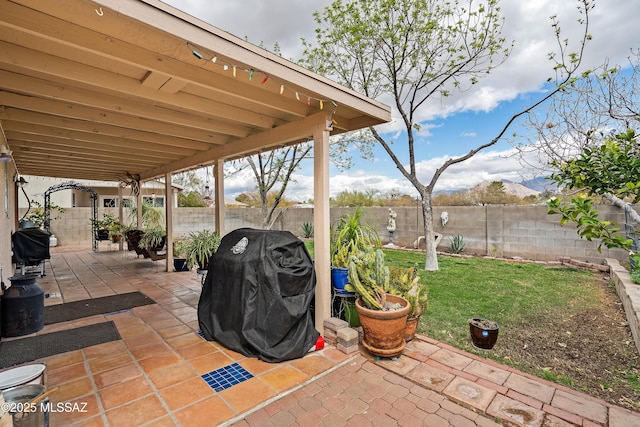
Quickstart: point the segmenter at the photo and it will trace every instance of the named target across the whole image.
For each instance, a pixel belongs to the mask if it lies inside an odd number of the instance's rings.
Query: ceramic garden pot
[[[492,349],[496,342],[498,337],[499,326],[496,322],[489,320],[478,318],[469,319],[470,334],[473,346],[482,349]]]

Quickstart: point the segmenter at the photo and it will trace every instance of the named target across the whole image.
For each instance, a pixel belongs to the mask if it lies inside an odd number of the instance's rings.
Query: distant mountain
[[[536,191],[541,192],[548,191],[557,192],[558,188],[557,184],[549,179],[548,177],[538,177],[520,182],[520,184],[526,187]]]

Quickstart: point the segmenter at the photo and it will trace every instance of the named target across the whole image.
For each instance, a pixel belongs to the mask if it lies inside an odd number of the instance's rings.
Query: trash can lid
[[[0,390],[2,390],[13,387],[30,382],[41,375],[45,369],[45,364],[32,364],[9,369],[0,373]]]

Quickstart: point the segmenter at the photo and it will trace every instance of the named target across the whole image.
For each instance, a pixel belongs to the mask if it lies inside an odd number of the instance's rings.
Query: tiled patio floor
[[[270,364],[231,351],[214,342],[206,342],[198,333],[196,309],[201,280],[194,272],[170,273],[163,272],[164,260],[156,264],[125,252],[109,251],[105,245],[98,254],[87,248],[53,248],[46,276],[37,280],[51,297],[46,299],[47,305],[140,290],[158,303],[126,311],[46,326],[39,334],[110,320],[117,325],[121,340],[45,358],[47,387],[57,389],[50,397],[52,402],[81,403],[87,412],[56,412],[50,414],[51,426],[204,426],[227,425],[276,426],[352,425],[495,426],[497,420],[514,425],[546,427],[571,425],[624,427],[640,425],[640,414],[630,412],[452,348],[424,337],[417,337],[398,360],[374,360],[364,354],[348,356],[330,346],[294,361]],[[250,378],[220,391],[213,390],[201,376],[218,369],[245,369]]]

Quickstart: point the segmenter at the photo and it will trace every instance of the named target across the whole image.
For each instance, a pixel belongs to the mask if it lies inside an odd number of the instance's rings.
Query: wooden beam
[[[181,159],[175,162],[157,169],[148,171],[143,174],[143,179],[150,179],[161,175],[169,171],[182,170],[196,164],[203,164],[210,163],[218,159],[238,158],[259,150],[268,150],[307,138],[311,138],[315,129],[319,126],[326,128],[331,124],[331,115],[325,111],[294,122],[290,122],[275,128],[227,144],[223,146],[215,147],[207,151],[194,156]]]
[[[214,131],[218,124],[209,122],[210,129],[197,128],[192,126],[182,126],[159,120],[146,119],[134,116],[122,114],[117,111],[102,110],[98,108],[93,108],[52,98],[40,98],[36,92],[31,96],[26,96],[0,90],[0,104],[10,107],[68,118],[91,121],[97,124],[107,124],[123,128],[180,138],[215,144],[222,144],[229,140],[226,130],[223,134]],[[0,71],[0,79],[8,77],[6,73]]]

